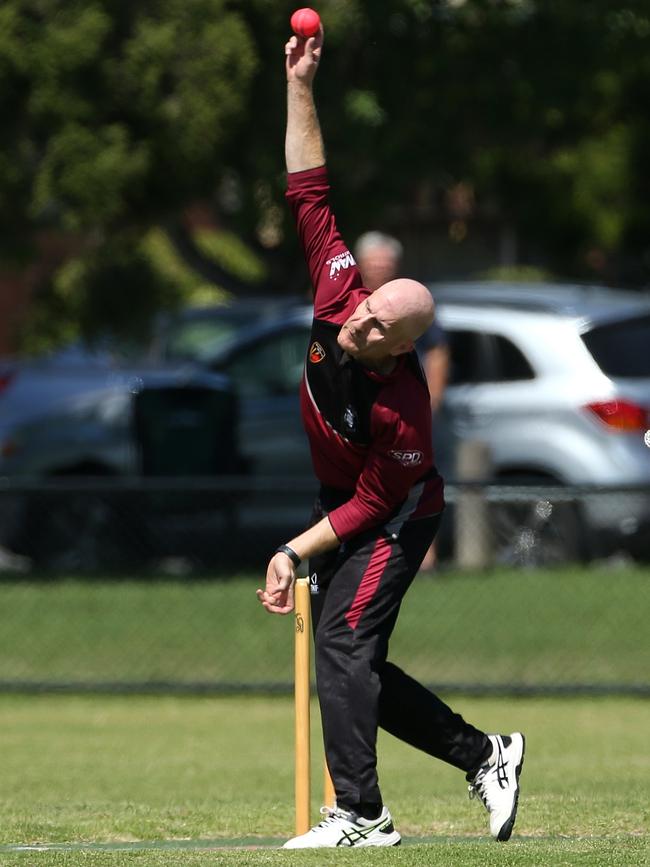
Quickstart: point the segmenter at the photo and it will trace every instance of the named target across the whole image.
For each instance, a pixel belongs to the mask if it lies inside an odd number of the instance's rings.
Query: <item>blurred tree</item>
[[[396,231],[421,223],[428,229],[448,223],[452,241],[462,245],[478,219],[501,227],[506,266],[539,265],[570,278],[645,282],[650,271],[650,175],[645,166],[650,138],[650,10],[646,0],[593,0],[588,4],[543,0],[320,0],[318,6],[326,27],[326,52],[316,87],[340,223],[350,238],[372,224]],[[159,291],[150,291],[151,307],[189,297],[203,298],[213,285],[239,292],[266,290],[302,291],[307,278],[283,201],[284,76],[283,48],[294,3],[275,0],[87,0],[5,0],[0,8],[0,96],[4,110],[0,142],[0,239],[6,254],[29,261],[34,252],[26,243],[43,227],[66,229],[79,237],[77,284],[106,264],[110,245],[120,248],[120,262],[148,260],[153,274],[162,274]],[[53,280],[48,293],[55,319],[67,305],[70,331],[82,318],[60,280]],[[214,227],[193,223],[182,215],[198,200],[212,208]],[[84,317],[86,332],[105,315],[99,302]],[[90,309],[98,296],[84,293]]]
[[[257,62],[255,49],[242,16],[225,0],[143,0],[137,3],[114,0],[5,0],[0,8],[0,98],[4,109],[0,140],[0,241],[3,259],[27,261],[37,255],[37,240],[44,229],[59,229],[75,235],[77,285],[91,286],[103,269],[114,281],[110,315],[101,292],[56,293],[56,278],[40,293],[41,319],[50,311],[56,317],[78,322],[87,336],[107,325],[132,327],[136,315],[146,320],[162,301],[170,302],[169,283],[159,280],[159,293],[150,288],[133,308],[132,288],[144,262],[142,242],[152,226],[160,225],[181,231],[179,216],[184,206],[211,193],[224,173],[224,155],[236,128],[245,118],[247,94]],[[107,271],[114,255],[121,266]],[[121,280],[133,268],[132,278]],[[155,275],[155,262],[148,271]]]
[[[622,263],[634,218],[638,168],[634,166],[635,152],[643,153],[638,135],[646,123],[642,88],[633,115],[628,108],[630,80],[640,75],[647,85],[648,12],[640,0],[625,0],[614,9],[607,0],[595,0],[587,6],[552,0],[388,0],[380,4],[321,0],[319,6],[326,28],[326,52],[316,86],[338,216],[348,238],[375,224],[401,234],[421,222],[429,232],[448,221],[450,237],[460,244],[477,220],[500,226],[508,253],[501,265],[537,264],[564,276],[605,280],[623,276]],[[227,221],[265,261],[275,283],[294,291],[305,287],[306,276],[282,200],[283,185],[284,84],[281,51],[288,34],[287,19],[294,4],[252,0],[241,6],[262,62],[250,95],[249,112],[255,121],[234,136],[228,158],[231,171],[218,206]]]
[[[517,263],[518,246],[538,247],[548,268],[569,276],[606,278],[618,274],[607,262],[621,257],[631,224],[641,225],[634,209],[648,210],[635,193],[641,176],[650,177],[641,167],[649,85],[650,7],[640,2],[573,4],[555,0],[450,0],[427,4],[418,0],[396,0],[381,4],[352,5],[332,35],[325,64],[333,65],[318,83],[332,167],[348,189],[339,195],[339,211],[355,232],[367,226],[368,219],[398,229],[400,224],[431,218],[454,220],[449,193],[461,183],[473,191],[474,215],[484,215],[514,234],[512,265]],[[630,80],[636,84],[637,100],[630,105]],[[632,165],[637,142],[638,166]]]

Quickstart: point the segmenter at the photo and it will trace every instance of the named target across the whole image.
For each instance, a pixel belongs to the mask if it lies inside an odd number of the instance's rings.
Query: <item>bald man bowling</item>
[[[395,846],[402,841],[378,786],[376,745],[379,726],[427,754],[461,769],[489,812],[491,833],[497,840],[509,839],[515,819],[524,746],[522,734],[487,734],[466,722],[440,699],[387,659],[388,645],[402,601],[436,533],[444,507],[443,481],[436,469],[432,449],[430,398],[413,343],[434,321],[434,304],[428,288],[410,279],[394,279],[371,293],[364,285],[353,257],[339,232],[328,199],[329,187],[323,143],[312,88],[323,45],[323,30],[313,38],[292,37],[285,47],[288,94],[286,141],[287,195],[314,287],[314,315],[301,390],[301,411],[320,488],[309,529],[279,546],[268,564],[265,588],[256,592],[266,611],[282,615],[292,611],[296,568],[308,557],[317,683],[327,764],[336,790],[336,807],[322,809],[323,820],[305,834],[288,840],[284,848]]]

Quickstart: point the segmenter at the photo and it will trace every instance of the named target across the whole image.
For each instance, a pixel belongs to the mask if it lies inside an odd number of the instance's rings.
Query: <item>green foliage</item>
[[[327,42],[316,88],[339,220],[347,238],[373,225],[404,233],[406,226],[432,232],[431,219],[454,221],[448,194],[460,181],[474,191],[472,206],[464,218],[513,228],[521,249],[538,250],[549,268],[567,276],[647,280],[650,179],[646,166],[650,137],[650,14],[644,0],[594,0],[589,4],[528,0],[392,0],[387,4],[320,0]],[[0,95],[4,110],[0,135],[0,254],[5,261],[24,261],[40,228],[74,231],[84,247],[95,248],[128,231],[135,247],[152,232],[177,223],[183,208],[198,200],[212,203],[225,235],[195,238],[196,253],[208,261],[201,273],[180,282],[191,294],[227,284],[256,290],[270,283],[298,292],[305,280],[283,200],[284,72],[282,53],[292,6],[267,0],[144,0],[5,0],[0,6]],[[240,238],[239,253],[227,237]]]
[[[225,152],[245,115],[246,97],[258,60],[243,16],[223,0],[155,0],[138,4],[103,0],[7,0],[0,10],[0,86],[5,113],[0,141],[0,248],[6,260],[16,259],[19,242],[46,227],[76,234],[84,251],[77,262],[65,264],[50,286],[42,286],[24,332],[26,347],[43,346],[76,336],[88,336],[102,328],[132,337],[142,333],[152,312],[181,300],[183,284],[171,289],[164,270],[160,274],[141,248],[152,229],[197,197],[210,197],[222,174]],[[207,281],[194,277],[193,286]]]
[[[125,202],[130,189],[140,181],[147,168],[148,162],[147,147],[143,144],[136,145],[129,141],[128,131],[122,124],[113,124],[93,131],[73,121],[52,136],[34,184],[32,209],[35,216],[46,215],[49,209],[59,211],[60,227],[73,231],[87,231],[96,226],[118,224],[124,216]]]
[[[585,225],[585,235],[595,244],[609,251],[617,249],[623,237],[631,192],[630,163],[630,131],[623,126],[611,127],[602,137],[583,139],[575,148],[556,152],[553,159],[554,168],[565,178],[566,202],[574,212],[581,215]]]
[[[145,236],[142,241],[142,250],[157,272],[178,288],[183,298],[190,298],[197,292],[203,291],[204,282],[198,274],[187,264],[171,241],[168,234],[159,227],[153,227]]]
[[[180,303],[182,296],[182,285],[165,277],[155,266],[147,255],[145,247],[134,244],[132,239],[116,236],[107,243],[70,260],[57,272],[54,279],[40,295],[35,304],[32,316],[22,336],[22,344],[26,351],[41,352],[59,344],[79,338],[89,343],[110,335],[118,335],[123,341],[141,344],[148,340],[154,316],[160,308],[172,308]]]
[[[33,158],[20,166],[32,191],[30,209],[33,215],[75,229],[112,228],[179,206],[220,178],[220,156],[234,127],[246,112],[244,98],[257,61],[242,17],[228,9],[224,0],[195,0],[190,4],[171,0],[134,4],[123,3],[10,0],[11,13],[3,11],[24,49],[19,57],[10,52],[11,42],[0,55],[13,59],[14,87],[20,88],[27,97],[10,120],[21,127],[19,135],[30,143]]]
[[[206,258],[222,265],[225,269],[251,284],[259,283],[265,277],[265,270],[262,263],[240,239],[231,232],[206,229],[197,229],[193,236],[197,247]]]
[[[459,180],[473,187],[476,206],[470,215],[515,227],[521,241],[542,250],[550,267],[578,278],[593,276],[591,261],[581,255],[595,247],[614,262],[623,258],[626,236],[647,209],[637,207],[641,170],[635,166],[636,136],[646,125],[644,108],[629,101],[634,87],[648,89],[648,13],[643,3],[628,2],[614,9],[603,0],[588,4],[470,1],[429,4],[405,1],[351,13],[344,29],[339,4],[332,3],[322,10],[326,25],[334,18],[319,86],[322,121],[339,194],[336,208],[352,234],[373,223],[401,230],[396,213],[410,221],[433,210],[445,219],[439,201]],[[346,123],[340,123],[341,105],[346,109]]]
[[[386,115],[378,101],[377,95],[370,91],[352,90],[346,95],[345,104],[346,113],[352,122],[371,127],[381,127],[386,121]]]
[[[518,266],[496,266],[488,269],[477,275],[477,278],[487,280],[503,282],[526,283],[538,283],[546,281],[552,281],[552,275],[543,269],[532,266]]]

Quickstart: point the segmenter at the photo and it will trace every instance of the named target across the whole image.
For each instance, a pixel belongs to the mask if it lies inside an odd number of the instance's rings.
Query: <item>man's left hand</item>
[[[267,569],[265,590],[259,589],[255,593],[263,607],[270,613],[286,615],[294,609],[294,598],[293,587],[295,579],[295,569],[290,559],[284,553],[276,553],[270,561]]]

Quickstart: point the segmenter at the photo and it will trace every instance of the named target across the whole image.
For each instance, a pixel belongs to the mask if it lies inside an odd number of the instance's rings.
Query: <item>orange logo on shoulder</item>
[[[310,362],[315,364],[319,363],[324,359],[326,354],[322,346],[317,341],[312,344],[309,353],[309,358]]]

